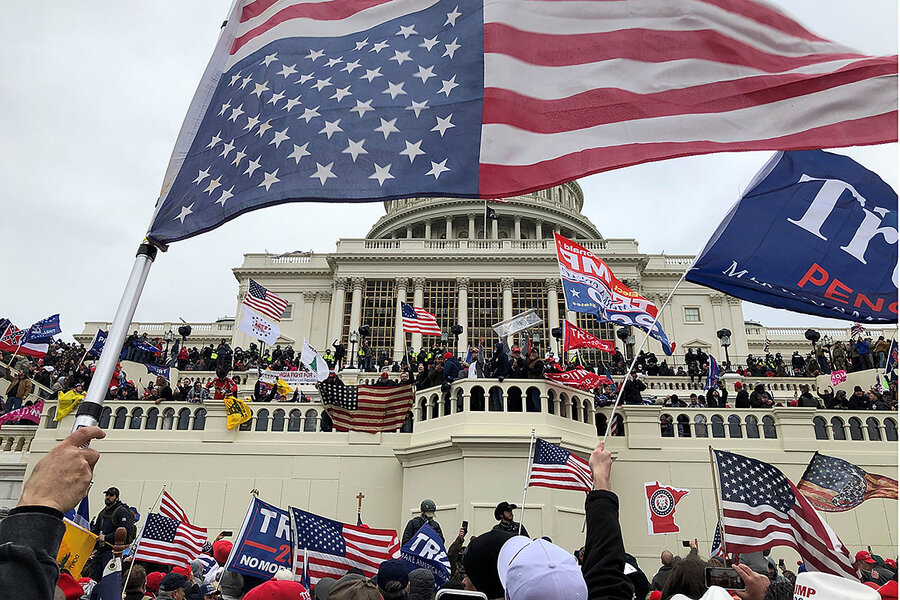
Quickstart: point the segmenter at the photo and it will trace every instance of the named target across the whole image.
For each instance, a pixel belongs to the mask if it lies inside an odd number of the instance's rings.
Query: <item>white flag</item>
[[[238,328],[240,330],[259,340],[263,341],[271,346],[275,344],[281,332],[278,325],[267,320],[248,307],[243,306],[243,318]]]
[[[329,368],[326,362],[308,342],[304,339],[304,344],[301,356],[301,362],[316,374],[316,379],[321,382],[329,376]]]

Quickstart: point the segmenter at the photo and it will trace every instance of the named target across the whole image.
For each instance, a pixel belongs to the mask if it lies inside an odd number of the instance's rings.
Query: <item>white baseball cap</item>
[[[818,572],[805,572],[798,575],[795,583],[794,598],[801,600],[882,600],[879,592],[855,580],[835,575]]]
[[[587,587],[576,559],[573,555],[562,548],[542,539],[532,541],[524,536],[514,536],[505,542],[499,553],[497,564],[498,574],[508,600],[586,600],[588,593]]]

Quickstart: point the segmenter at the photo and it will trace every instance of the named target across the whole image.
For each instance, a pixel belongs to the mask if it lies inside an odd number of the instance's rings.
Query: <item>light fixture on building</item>
[[[164,356],[168,356],[169,345],[174,339],[174,335],[171,330],[167,330],[164,334],[163,339],[166,343],[164,352]]]
[[[813,349],[813,353],[815,353],[817,348],[816,347],[816,343],[821,337],[819,332],[815,330],[811,329],[807,329],[804,335],[805,338],[811,342]]]
[[[730,367],[730,361],[728,352],[728,348],[731,343],[731,339],[732,331],[726,328],[724,328],[717,331],[716,334],[721,344],[725,351],[725,370],[727,371]]]

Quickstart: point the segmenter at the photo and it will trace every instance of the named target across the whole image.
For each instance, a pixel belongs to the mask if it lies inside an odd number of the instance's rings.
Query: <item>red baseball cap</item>
[[[310,600],[311,596],[307,590],[301,583],[293,581],[270,580],[250,590],[244,597],[244,600]]]
[[[874,560],[869,552],[864,550],[860,550],[855,556],[855,562],[865,562],[869,564],[875,564],[876,561]]]
[[[146,579],[146,585],[147,589],[151,591],[155,594],[159,592],[160,583],[162,579],[165,575],[165,573],[159,572],[153,571],[155,572],[148,573]]]

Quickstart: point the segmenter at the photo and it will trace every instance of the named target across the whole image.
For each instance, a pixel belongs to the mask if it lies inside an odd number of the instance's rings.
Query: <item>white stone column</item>
[[[505,320],[512,318],[513,314],[512,298],[512,294],[514,283],[514,279],[509,277],[505,277],[500,279],[502,294],[502,319]],[[506,342],[510,343],[508,336]]]
[[[468,348],[468,313],[467,290],[469,283],[469,277],[457,277],[458,299],[458,309],[457,322],[463,326],[463,332],[459,337],[457,351],[464,354]]]
[[[521,239],[521,216],[515,214],[514,219],[514,226],[513,239],[517,240]]]
[[[558,278],[545,278],[545,288],[547,292],[547,299],[548,329],[552,332],[553,329],[560,326],[559,320],[558,301],[558,287],[560,282]],[[558,341],[553,337],[551,332],[550,339],[548,342],[553,352],[558,356],[560,355],[560,349],[558,346]]]
[[[425,239],[431,239],[431,221],[429,220],[425,222],[425,231],[424,235]]]
[[[352,291],[352,296],[350,322],[350,327],[349,331],[355,331],[361,326],[361,312],[362,290],[365,283],[365,279],[361,277],[355,277],[351,279]]]
[[[345,301],[346,287],[346,279],[342,278],[336,278],[333,282],[333,286],[334,292],[331,299],[330,314],[328,330],[326,336],[326,343],[329,344],[336,339],[340,339],[342,331],[343,313]]]
[[[299,317],[300,321],[299,326],[296,330],[300,332],[304,339],[310,340],[313,321],[313,314],[316,295],[316,291],[303,291],[303,305],[299,315],[294,316],[294,320]],[[302,340],[297,340],[298,343],[302,343]]]
[[[469,240],[473,240],[477,239],[476,224],[476,215],[471,213],[467,215],[468,219],[468,232]]]
[[[313,305],[312,318],[310,329],[309,342],[322,352],[330,345],[331,340],[327,339],[327,330],[328,322],[323,318],[325,313],[330,305],[333,293],[329,290],[321,290],[316,293],[316,299]]]
[[[499,220],[497,219],[490,220],[491,230],[491,239],[499,239]]]
[[[413,297],[413,305],[420,308],[424,306],[424,286],[426,281],[424,277],[417,277],[412,280],[414,288]],[[418,352],[422,346],[422,334],[418,333],[413,333],[411,343],[415,351]]]
[[[406,303],[407,297],[408,278],[404,277],[399,277],[395,279],[396,284],[397,296],[395,323],[394,345],[393,360],[399,362],[401,361],[406,351],[406,335],[403,330],[401,310],[400,309],[400,303]]]
[[[453,226],[452,217],[448,216],[445,222],[445,235],[447,240],[452,239],[453,233]]]
[[[535,222],[535,235],[536,239],[543,239],[542,224],[543,223],[539,220]]]

